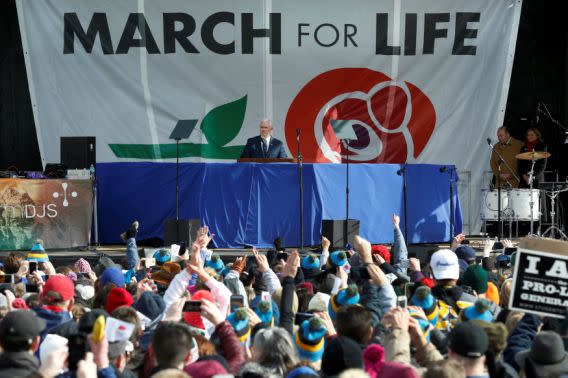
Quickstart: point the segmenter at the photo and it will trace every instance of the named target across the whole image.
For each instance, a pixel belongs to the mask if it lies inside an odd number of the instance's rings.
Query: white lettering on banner
[[[534,294],[522,293],[520,296],[521,299],[527,301],[531,302],[547,304],[552,305],[566,307],[568,307],[568,300],[563,299],[554,297],[543,296]]]
[[[568,271],[566,265],[566,261],[561,261],[559,260],[554,262],[552,267],[545,274],[548,276],[562,278],[568,277]]]
[[[525,269],[525,273],[534,274],[539,274],[539,272],[537,269],[537,263],[541,260],[540,257],[534,256],[527,256],[527,260],[529,261],[529,265],[527,269]]]

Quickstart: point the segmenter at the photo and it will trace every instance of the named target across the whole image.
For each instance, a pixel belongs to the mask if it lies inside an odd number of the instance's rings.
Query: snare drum
[[[481,220],[493,221],[498,220],[498,190],[491,190],[483,189],[481,201],[482,199]],[[509,193],[505,190],[501,190],[501,205],[502,217],[505,217],[504,211],[509,209]]]
[[[512,191],[510,196],[513,214],[515,219],[521,221],[531,221],[530,211],[531,191],[530,189],[516,189]],[[533,214],[532,221],[538,221],[540,216],[540,191],[537,189],[532,189],[533,201]]]

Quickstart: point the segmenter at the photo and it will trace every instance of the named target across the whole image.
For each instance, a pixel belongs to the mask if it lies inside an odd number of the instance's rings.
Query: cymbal
[[[551,156],[552,155],[548,152],[542,151],[531,151],[533,152],[528,152],[520,153],[516,155],[516,158],[522,160],[538,160],[547,158]]]

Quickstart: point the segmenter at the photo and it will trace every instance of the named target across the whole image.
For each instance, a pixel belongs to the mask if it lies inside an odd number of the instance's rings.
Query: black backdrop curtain
[[[41,161],[35,128],[24,59],[16,9],[15,0],[1,0],[0,5],[0,170],[4,170],[10,166],[14,166],[21,170],[42,170]]]

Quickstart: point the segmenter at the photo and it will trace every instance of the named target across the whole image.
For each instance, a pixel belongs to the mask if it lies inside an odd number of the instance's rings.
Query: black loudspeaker
[[[326,237],[331,243],[331,249],[343,249],[347,243],[352,244],[355,236],[359,234],[360,225],[360,221],[356,219],[350,219],[346,220],[322,220],[322,235]],[[347,238],[344,238],[344,228],[347,224]]]
[[[96,165],[96,137],[60,137],[60,162],[66,165],[68,169],[89,169],[91,165]]]
[[[180,244],[180,242],[185,242],[189,251],[193,242],[193,238],[196,231],[200,227],[201,223],[199,219],[182,220],[182,219],[176,221],[176,219],[166,219],[164,226],[164,246],[169,246],[172,244]]]

